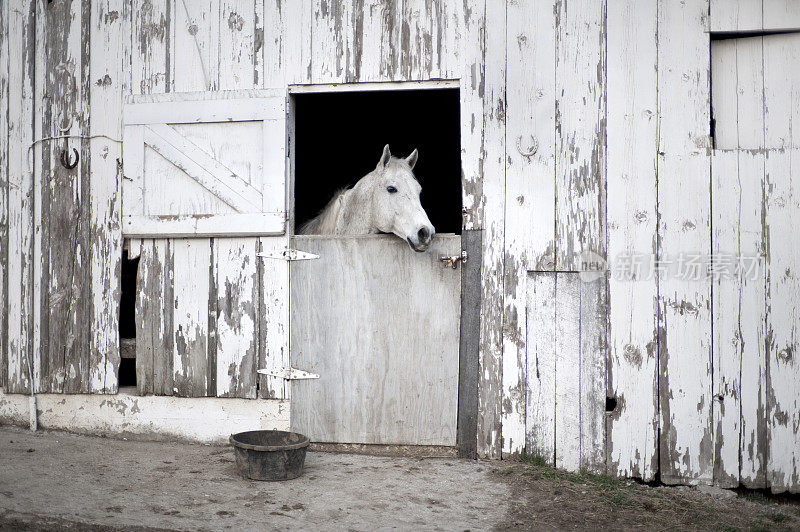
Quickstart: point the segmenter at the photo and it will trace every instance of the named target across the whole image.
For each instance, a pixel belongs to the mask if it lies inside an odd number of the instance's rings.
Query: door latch
[[[457,269],[459,261],[463,264],[467,262],[467,252],[464,250],[462,250],[460,255],[448,256],[444,255],[440,255],[439,260],[443,263],[445,268],[452,267],[453,269]]]

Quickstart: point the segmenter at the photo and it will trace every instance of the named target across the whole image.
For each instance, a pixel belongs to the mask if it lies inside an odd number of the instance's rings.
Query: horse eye
[[[397,189],[393,186],[388,186],[386,190],[390,193],[393,194],[397,192]]]

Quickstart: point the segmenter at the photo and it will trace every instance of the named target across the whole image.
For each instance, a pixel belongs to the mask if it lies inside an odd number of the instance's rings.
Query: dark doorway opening
[[[121,356],[118,380],[119,387],[133,387],[137,386],[136,377],[136,361],[135,357],[136,349],[135,339],[136,335],[135,317],[136,285],[139,257],[130,260],[127,249],[123,251],[121,270],[121,287],[119,321],[120,351]]]
[[[352,184],[375,168],[380,158],[384,145],[389,143],[393,156],[405,157],[417,148],[420,157],[413,171],[422,186],[421,202],[437,232],[461,234],[462,214],[459,90],[455,88],[414,90],[380,90],[360,92],[302,93],[293,95],[295,124],[295,181],[294,192],[296,228],[319,213],[338,190]]]

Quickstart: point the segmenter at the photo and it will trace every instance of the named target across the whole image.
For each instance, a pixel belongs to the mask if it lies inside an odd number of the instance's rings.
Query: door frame
[[[461,263],[461,311],[460,315],[456,445],[458,457],[477,459],[478,398],[479,388],[479,350],[481,319],[481,278],[483,229],[465,229],[462,222],[461,242],[462,252],[466,252],[468,259]],[[460,79],[439,79],[435,80],[396,82],[375,82],[332,84],[291,84],[287,86],[286,119],[288,141],[287,210],[287,233],[290,243],[294,247],[295,207],[295,94],[349,92],[450,89],[462,90]],[[478,201],[464,185],[462,172],[462,205],[471,204]],[[460,138],[462,151],[464,139]],[[291,343],[288,351],[291,358]],[[374,447],[394,447],[390,446],[369,446]]]

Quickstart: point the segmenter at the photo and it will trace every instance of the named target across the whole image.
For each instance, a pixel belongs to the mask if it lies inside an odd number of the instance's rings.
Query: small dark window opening
[[[461,234],[462,214],[459,89],[399,90],[297,94],[293,95],[295,123],[295,181],[294,192],[296,229],[315,216],[325,207],[337,190],[354,184],[362,177],[373,170],[378,162],[385,144],[389,144],[394,157],[405,157],[417,148],[419,156],[414,172],[422,187],[421,202],[437,232]]]
[[[120,387],[137,386],[136,379],[135,338],[136,334],[135,317],[136,282],[139,258],[129,259],[128,250],[123,250],[121,273],[121,288],[119,322],[120,350],[121,357],[118,381]]]

